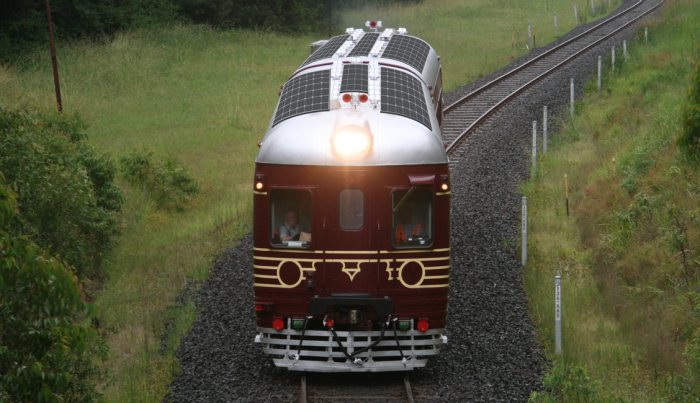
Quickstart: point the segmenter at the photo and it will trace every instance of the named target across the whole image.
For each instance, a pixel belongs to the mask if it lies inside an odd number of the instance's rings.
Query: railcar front
[[[399,371],[419,368],[446,343],[445,325],[450,264],[449,233],[450,191],[448,165],[439,129],[439,61],[433,50],[420,39],[406,35],[405,30],[386,30],[382,33],[348,29],[348,35],[332,38],[312,55],[284,86],[272,123],[261,144],[256,163],[254,190],[254,279],[257,340],[276,365],[298,371],[341,372]],[[428,49],[409,63],[400,53],[391,53],[397,44],[410,49]]]

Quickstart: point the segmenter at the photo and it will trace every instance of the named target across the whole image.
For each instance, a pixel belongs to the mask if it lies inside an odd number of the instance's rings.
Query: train
[[[440,127],[442,116],[442,72],[439,55],[426,41],[408,34],[406,28],[383,28],[381,22],[368,21],[363,28],[348,28],[345,33],[317,43],[314,50],[284,84],[268,129],[259,144],[253,183],[253,281],[256,330],[255,341],[277,366],[293,371],[326,372],[359,372],[408,371],[423,367],[447,342],[446,323],[450,270],[450,205],[451,189],[448,162]]]

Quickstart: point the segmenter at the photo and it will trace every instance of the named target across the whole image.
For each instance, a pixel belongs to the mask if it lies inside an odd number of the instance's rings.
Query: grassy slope
[[[88,124],[91,144],[118,157],[144,145],[155,151],[157,157],[174,156],[184,162],[203,189],[190,208],[182,213],[159,212],[141,192],[122,183],[127,199],[122,218],[122,234],[105,267],[109,278],[94,302],[110,348],[110,358],[105,364],[104,392],[107,401],[154,401],[162,398],[176,365],[173,355],[181,335],[185,333],[195,314],[192,302],[177,308],[174,300],[190,279],[199,280],[205,278],[213,256],[249,229],[251,214],[250,184],[257,141],[262,137],[276,102],[279,87],[308,53],[308,44],[318,37],[305,36],[289,37],[275,34],[233,31],[219,32],[199,27],[175,27],[167,30],[124,33],[104,43],[59,44],[59,59],[65,111],[79,113]],[[554,39],[553,12],[559,15],[559,33],[574,26],[571,0],[470,0],[435,0],[412,6],[348,11],[343,17],[344,25],[360,27],[368,17],[383,19],[386,26],[403,26],[432,43],[442,57],[446,90],[488,73],[526,52],[527,21],[531,21],[540,44]],[[45,110],[54,109],[50,65],[46,52],[27,56],[17,67],[0,67],[0,101],[6,105],[29,106]],[[586,0],[578,0],[581,10],[588,10]]]
[[[557,363],[586,368],[592,379],[588,386],[603,400],[683,400],[700,391],[700,382],[691,367],[700,365],[700,358],[683,354],[700,325],[700,255],[697,248],[700,243],[700,176],[680,159],[675,144],[680,131],[680,110],[685,100],[691,68],[691,59],[699,56],[697,38],[700,33],[700,6],[689,0],[670,1],[662,19],[651,22],[651,44],[634,43],[630,60],[614,78],[607,73],[605,90],[598,95],[593,88],[579,106],[575,120],[566,122],[562,133],[557,134],[549,153],[541,162],[544,174],[524,188],[530,202],[533,249],[526,274],[526,286],[531,297],[532,312],[538,322],[545,345],[553,349],[553,277],[559,271],[563,277],[564,352]],[[564,205],[563,174],[568,174],[571,191],[571,217],[566,217]],[[686,251],[688,265],[684,267],[680,250]],[[679,249],[678,239],[687,242]]]

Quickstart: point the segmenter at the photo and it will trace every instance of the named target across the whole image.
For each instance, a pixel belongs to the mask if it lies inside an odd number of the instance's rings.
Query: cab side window
[[[312,239],[311,230],[312,224],[311,191],[303,189],[276,189],[271,191],[271,209],[270,214],[271,230],[271,245],[275,247],[294,248],[309,248]]]
[[[413,188],[405,190],[397,190],[392,193],[392,244],[398,248],[426,248],[431,246],[433,241],[433,194],[431,190],[427,189],[422,189]]]

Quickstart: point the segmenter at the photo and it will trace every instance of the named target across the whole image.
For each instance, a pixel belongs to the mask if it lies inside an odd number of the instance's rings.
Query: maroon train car
[[[445,328],[450,266],[450,191],[448,161],[440,133],[441,103],[441,67],[437,54],[425,41],[407,34],[405,28],[379,30],[373,25],[369,31],[349,28],[345,34],[328,39],[297,69],[283,87],[277,108],[257,155],[254,183],[254,280],[257,341],[278,366],[298,371],[333,372],[403,371],[423,367],[447,340]]]

